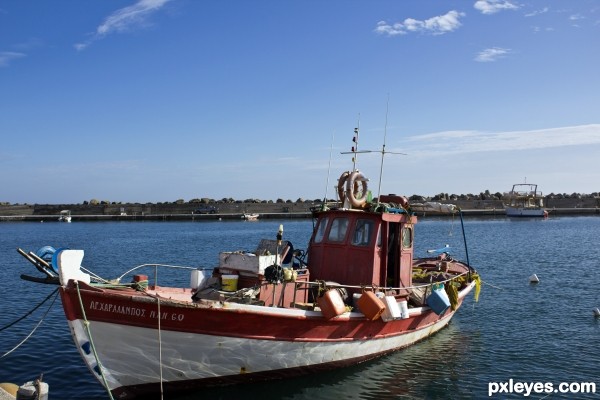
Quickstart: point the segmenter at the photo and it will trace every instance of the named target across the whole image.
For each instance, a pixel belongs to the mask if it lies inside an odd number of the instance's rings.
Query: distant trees
[[[112,205],[119,204],[123,204],[120,202],[111,202],[107,200],[99,200],[94,198],[89,201],[85,201],[81,204],[86,205],[90,205],[94,206],[103,205],[107,205],[114,204]]]
[[[144,203],[148,205],[157,204],[175,204],[179,205],[188,204],[194,204],[192,205],[217,203],[224,204],[270,204],[275,203],[279,204],[302,203],[322,203],[323,199],[318,198],[311,200],[300,197],[295,200],[278,198],[274,201],[254,198],[248,198],[243,200],[239,200],[224,197],[224,198],[217,200],[210,198],[194,198],[186,202],[184,199],[178,199],[172,202]],[[416,193],[407,198],[412,202],[422,202],[429,201],[444,202],[478,200],[501,200],[506,197],[506,193],[497,192],[493,193],[486,189],[477,195],[471,193],[465,194],[451,194],[442,192],[432,196],[424,196]],[[572,199],[579,200],[593,198],[600,199],[600,192],[594,192],[590,194],[586,194],[574,192],[570,194],[564,193],[551,193],[543,197],[547,199]],[[94,199],[82,201],[83,205],[97,206],[104,205],[120,205],[124,202],[111,201]],[[0,205],[5,206],[12,205],[8,202],[0,202]],[[327,202],[333,202],[337,199],[326,199]]]

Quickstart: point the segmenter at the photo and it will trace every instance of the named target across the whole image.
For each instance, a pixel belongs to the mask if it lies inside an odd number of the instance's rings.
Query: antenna
[[[356,145],[352,146],[352,150],[351,152],[355,154],[352,158],[353,164],[353,171],[357,170],[356,169],[356,165],[357,157],[356,155],[358,151],[358,141],[359,133],[359,129],[358,127],[354,129],[354,132],[353,141]]]
[[[358,115],[357,126],[354,130],[354,134],[353,139],[354,144],[351,149],[351,153],[353,153],[354,154],[352,158],[353,164],[353,171],[356,171],[356,167],[358,148],[359,137],[360,123],[360,112]]]
[[[381,153],[381,159],[380,172],[378,190],[377,200],[377,204],[379,204],[379,199],[381,190],[381,186],[384,160],[385,150],[387,131],[388,120],[389,106],[389,94],[388,92],[386,107],[386,112],[384,130],[384,136],[382,148]]]
[[[407,153],[395,152],[386,152],[385,148],[386,144],[387,130],[388,121],[389,105],[389,99],[390,97],[388,92],[386,107],[386,113],[384,131],[384,137],[383,141],[382,150],[380,151],[381,155],[380,173],[378,191],[377,200],[377,204],[379,204],[379,199],[381,191],[381,186],[383,171],[384,157],[386,153],[392,154],[405,155]]]
[[[360,127],[360,113],[359,115],[357,125],[357,126],[354,130],[354,135],[352,140],[354,144],[351,148],[351,151],[347,152],[340,152],[340,154],[353,154],[352,160],[353,164],[353,171],[356,171],[357,155],[359,153],[367,153],[372,152],[368,150],[364,151],[359,151],[358,148],[359,135]]]
[[[358,153],[381,153],[381,161],[379,183],[377,199],[377,204],[379,204],[379,200],[381,189],[381,185],[382,179],[384,158],[385,154],[390,154],[407,155],[406,153],[385,151],[386,144],[387,128],[388,121],[389,103],[389,92],[388,94],[386,108],[386,114],[384,130],[384,134],[383,145],[381,150],[366,150],[358,151],[358,136],[359,128],[355,128],[355,135],[353,139],[354,145],[351,152],[341,152],[341,154],[354,154],[353,159],[353,170],[356,171],[356,158]]]
[[[335,131],[335,129],[332,133],[332,135],[330,147],[330,153],[329,158],[328,171],[326,183],[326,187],[325,194],[323,202],[323,208],[327,201],[327,193],[329,184],[330,172],[331,168],[332,150],[334,141]]]

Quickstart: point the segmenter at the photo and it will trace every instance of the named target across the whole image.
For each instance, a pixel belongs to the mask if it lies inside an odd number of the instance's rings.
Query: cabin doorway
[[[399,283],[398,279],[399,273],[399,263],[401,250],[400,245],[400,223],[394,222],[389,222],[388,225],[387,258],[387,265],[385,279],[385,287],[398,287]]]

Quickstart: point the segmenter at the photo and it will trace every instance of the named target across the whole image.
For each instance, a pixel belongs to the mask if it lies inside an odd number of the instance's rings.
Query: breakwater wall
[[[23,205],[0,205],[0,221],[56,221],[62,210],[70,210],[73,221],[92,221],[115,220],[129,221],[152,220],[212,220],[216,219],[229,220],[240,219],[244,213],[259,213],[261,219],[308,218],[312,215],[311,208],[318,207],[320,203],[310,202],[280,203],[208,203],[219,210],[214,214],[197,214],[193,212],[202,205],[197,203],[129,204],[116,204],[94,205],[87,204]],[[546,208],[550,215],[600,215],[600,205],[598,199],[586,198],[584,199],[546,199]],[[465,200],[449,202],[459,206],[465,216],[504,216],[504,207],[501,200]],[[425,215],[441,215],[434,213],[426,213]]]

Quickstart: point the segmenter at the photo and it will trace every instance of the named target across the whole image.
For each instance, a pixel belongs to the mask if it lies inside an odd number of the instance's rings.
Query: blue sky
[[[92,199],[125,202],[159,202],[193,198],[284,199],[336,197],[333,187],[342,172],[352,168],[351,156],[339,154],[351,148],[354,127],[360,125],[359,150],[380,150],[385,140],[386,150],[407,155],[386,154],[380,190],[378,186],[381,157],[378,153],[358,155],[358,168],[370,178],[370,190],[377,193],[417,194],[503,192],[520,182],[537,183],[544,193],[600,192],[600,1],[433,0],[255,0],[128,0],[60,0],[43,2],[8,0],[0,3],[0,200],[12,203],[78,203]]]

